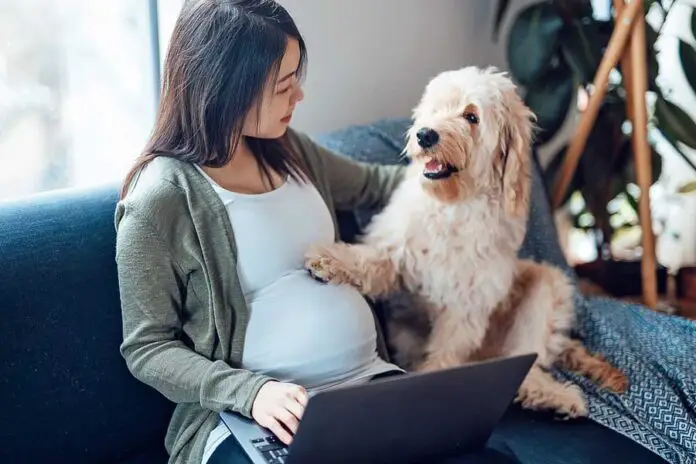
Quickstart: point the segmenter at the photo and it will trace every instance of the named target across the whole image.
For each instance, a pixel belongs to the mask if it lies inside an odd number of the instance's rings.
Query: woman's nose
[[[303,100],[304,98],[304,92],[301,86],[298,86],[296,92],[295,90],[294,99],[294,103],[297,103]]]

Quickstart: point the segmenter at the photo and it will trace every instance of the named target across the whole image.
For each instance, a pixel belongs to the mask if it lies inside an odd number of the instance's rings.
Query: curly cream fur
[[[604,386],[619,391],[626,388],[626,377],[601,358],[594,357],[569,335],[575,319],[571,284],[561,271],[548,265],[519,259],[517,254],[525,237],[530,186],[530,147],[534,116],[524,104],[508,76],[495,70],[470,67],[439,74],[429,83],[418,106],[414,110],[414,123],[407,136],[406,154],[412,159],[406,176],[386,208],[374,218],[361,244],[351,245],[341,243],[308,251],[307,266],[314,275],[334,284],[350,284],[372,297],[405,293],[411,301],[392,314],[388,335],[398,361],[407,368],[423,371],[443,369],[477,360],[533,352],[539,357],[518,392],[517,400],[526,408],[551,409],[569,418],[587,414],[586,402],[577,386],[556,381],[546,370],[556,361],[588,375]],[[433,180],[424,177],[425,162],[433,159],[455,166],[460,170],[448,178]],[[425,127],[437,130],[440,142],[425,151],[417,142],[417,130]],[[462,115],[473,113],[479,119],[473,123]]]

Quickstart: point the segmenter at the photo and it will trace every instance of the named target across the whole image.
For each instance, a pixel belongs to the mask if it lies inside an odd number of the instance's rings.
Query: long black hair
[[[153,132],[143,151],[126,177],[121,193],[122,199],[137,172],[157,156],[167,156],[188,162],[217,168],[228,163],[242,137],[242,128],[246,115],[255,108],[260,113],[262,96],[268,82],[275,82],[289,38],[297,39],[300,49],[300,65],[297,73],[302,74],[306,66],[306,50],[305,43],[293,20],[286,10],[273,0],[189,0],[183,7],[173,30],[164,65],[161,93]],[[282,136],[278,139],[247,138],[251,150],[270,183],[269,168],[284,176],[306,175],[306,166]]]

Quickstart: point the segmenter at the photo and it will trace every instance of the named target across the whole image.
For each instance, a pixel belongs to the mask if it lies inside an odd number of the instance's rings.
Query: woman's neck
[[[259,165],[257,160],[250,148],[245,137],[242,136],[232,155],[229,162],[224,165],[221,169],[236,173],[237,175],[242,174],[246,174],[251,171],[259,170]]]
[[[201,167],[217,184],[228,190],[240,193],[251,194],[256,194],[265,193],[282,184],[282,179],[277,173],[270,171],[271,178],[273,179],[273,186],[270,185],[257,159],[252,152],[244,137],[242,137],[239,142],[229,162],[219,168]]]

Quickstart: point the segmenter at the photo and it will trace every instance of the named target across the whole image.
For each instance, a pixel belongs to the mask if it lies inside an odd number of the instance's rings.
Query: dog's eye
[[[462,116],[471,124],[477,124],[479,123],[479,119],[477,115],[471,112],[467,112]]]

